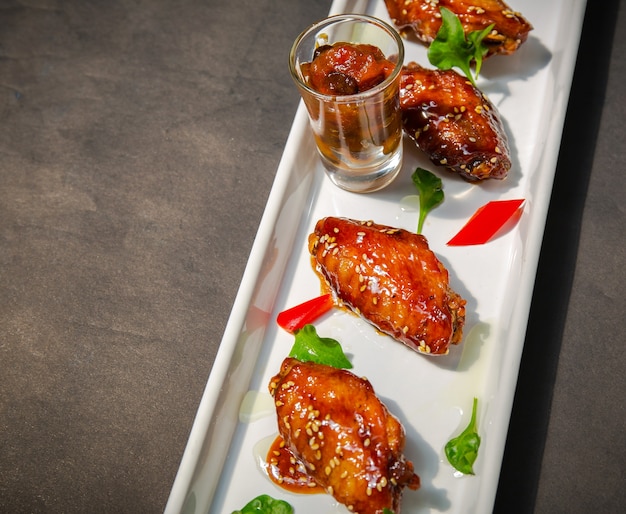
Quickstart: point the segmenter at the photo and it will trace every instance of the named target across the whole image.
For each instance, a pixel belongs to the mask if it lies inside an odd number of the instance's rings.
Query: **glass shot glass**
[[[370,16],[354,14],[332,16],[312,25],[297,37],[291,49],[289,63],[290,71],[306,106],[319,155],[329,178],[338,187],[353,192],[364,193],[379,190],[391,183],[402,168],[402,124],[399,97],[400,74],[404,59],[404,46],[398,32],[383,21]],[[352,45],[372,45],[381,51],[390,63],[391,73],[379,83],[368,89],[354,92],[354,88],[338,87],[339,94],[318,91],[312,85],[308,71],[317,51],[337,43],[348,43]]]

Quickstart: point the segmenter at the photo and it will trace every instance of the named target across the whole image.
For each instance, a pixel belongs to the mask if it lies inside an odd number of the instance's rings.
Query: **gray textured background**
[[[299,30],[327,13],[331,1],[221,0],[0,0],[0,512],[159,512],[163,509],[248,256],[299,99],[286,68],[286,52]],[[550,212],[496,511],[554,513],[619,512],[626,507],[625,379],[621,300],[626,291],[625,274],[623,162],[626,156],[625,97],[626,14],[615,0],[601,3],[590,1]]]

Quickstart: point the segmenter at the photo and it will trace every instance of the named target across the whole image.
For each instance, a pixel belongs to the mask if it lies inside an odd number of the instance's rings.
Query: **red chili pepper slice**
[[[451,246],[459,246],[483,244],[487,242],[518,212],[521,214],[521,209],[524,199],[509,200],[491,201],[478,209],[465,225],[447,244]]]
[[[277,319],[278,325],[284,329],[292,333],[310,323],[331,309],[334,305],[332,294],[325,294],[288,309],[278,314]]]

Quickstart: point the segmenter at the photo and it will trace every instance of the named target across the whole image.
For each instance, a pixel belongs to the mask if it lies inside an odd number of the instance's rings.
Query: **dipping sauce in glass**
[[[317,148],[328,176],[338,186],[353,192],[366,192],[375,191],[389,184],[399,172],[402,162],[402,125],[399,98],[399,86],[404,50],[402,43],[396,32],[378,19],[356,15],[333,16],[312,27],[297,39],[291,52],[290,69],[306,105]]]

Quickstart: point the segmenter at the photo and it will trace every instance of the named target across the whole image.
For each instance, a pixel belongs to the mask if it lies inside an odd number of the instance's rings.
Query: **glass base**
[[[333,163],[320,154],[321,159],[328,177],[334,184],[342,189],[352,192],[359,193],[368,193],[378,191],[389,185],[396,178],[402,167],[402,145],[399,145],[398,150],[391,154],[386,162],[370,168],[363,168],[355,169]]]

